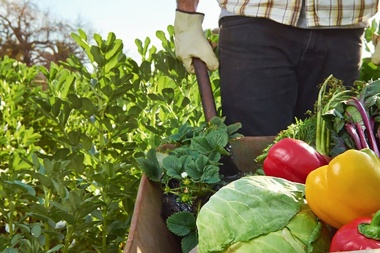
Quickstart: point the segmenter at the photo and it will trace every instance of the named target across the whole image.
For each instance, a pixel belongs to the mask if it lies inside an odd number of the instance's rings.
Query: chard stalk
[[[355,143],[356,149],[360,150],[361,148],[362,150],[362,144],[359,136],[358,133],[352,123],[346,123],[345,126],[345,128],[347,132],[354,141]]]
[[[367,142],[364,130],[362,128],[361,124],[357,122],[355,125],[356,125],[356,127],[360,141],[362,145],[361,144],[361,149],[364,148],[369,148],[369,146]]]
[[[352,97],[352,98],[348,100],[348,104],[355,106],[359,112],[362,118],[365,128],[366,134],[367,132],[367,137],[369,141],[369,146],[379,158],[380,156],[378,146],[375,139],[375,135],[374,130],[370,121],[370,119],[368,115],[362,102],[357,99],[356,97]]]

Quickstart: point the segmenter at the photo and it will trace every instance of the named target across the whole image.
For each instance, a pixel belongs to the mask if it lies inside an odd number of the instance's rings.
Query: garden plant
[[[49,69],[36,66],[30,67],[7,57],[0,60],[0,192],[0,252],[121,252],[126,242],[141,172],[135,159],[142,156],[149,148],[157,146],[162,138],[186,122],[197,124],[203,117],[194,76],[188,75],[174,54],[173,29],[170,25],[167,32],[157,31],[157,35],[162,42],[162,51],[151,45],[148,37],[144,42],[136,39],[136,44],[141,55],[140,63],[126,56],[123,50],[123,43],[111,31],[105,39],[95,33],[92,44],[84,31],[80,30],[72,35],[90,59],[91,65],[84,65],[75,55],[60,64],[51,64]],[[214,74],[212,80],[217,86],[218,76]]]
[[[187,73],[179,60],[175,58],[173,26],[168,26],[167,32],[157,31],[156,35],[163,45],[161,50],[151,44],[148,37],[143,41],[136,39],[136,45],[141,56],[140,63],[124,54],[123,42],[111,32],[104,38],[97,34],[90,39],[82,29],[71,36],[88,56],[90,64],[85,64],[74,56],[59,64],[51,64],[48,68],[37,66],[29,67],[8,57],[0,59],[0,253],[27,252],[122,252],[127,239],[139,182],[142,172],[137,160],[145,155],[147,151],[160,145],[161,141],[175,132],[186,123],[195,127],[205,121],[195,76]],[[362,68],[362,80],[378,79],[380,75],[379,69],[365,57]],[[217,71],[209,73],[218,112],[220,113],[219,77]],[[371,35],[379,30],[375,21],[366,32],[366,43],[370,42]],[[206,36],[213,42],[217,42],[217,36],[207,29]]]

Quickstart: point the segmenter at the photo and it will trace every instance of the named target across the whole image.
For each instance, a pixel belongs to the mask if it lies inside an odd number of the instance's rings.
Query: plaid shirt
[[[374,16],[378,10],[379,1],[371,0],[305,0],[306,8],[306,14],[307,26],[311,27],[322,26],[349,26],[361,23],[365,24],[368,20]],[[238,15],[268,18],[280,23],[288,25],[296,26],[300,15],[303,0],[217,0],[220,6],[229,12]]]

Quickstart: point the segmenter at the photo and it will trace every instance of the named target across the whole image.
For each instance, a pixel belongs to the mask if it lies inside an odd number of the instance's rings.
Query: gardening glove
[[[372,53],[371,61],[376,65],[380,65],[380,35],[374,34],[372,38],[372,42],[375,48],[375,50],[373,54]]]
[[[207,66],[208,70],[215,70],[218,68],[219,64],[218,60],[211,46],[207,40],[202,28],[202,24],[204,17],[204,13],[190,12],[185,12],[177,10],[176,12],[174,25],[175,39],[175,43],[176,55],[179,60],[181,60],[186,69],[190,73],[194,73],[194,67],[192,61],[193,58],[200,58]]]

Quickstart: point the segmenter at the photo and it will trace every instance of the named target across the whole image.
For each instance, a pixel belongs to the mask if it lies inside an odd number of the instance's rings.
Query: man
[[[363,33],[369,19],[373,17],[378,10],[379,1],[365,0],[338,1],[324,0],[218,0],[221,10],[220,20],[219,57],[217,58],[204,36],[202,24],[204,14],[196,12],[199,0],[177,0],[177,7],[174,25],[177,57],[182,61],[188,72],[193,73],[192,57],[197,57],[203,60],[211,71],[219,67],[223,116],[226,116],[226,124],[241,122],[243,127],[240,132],[247,136],[265,136],[276,135],[296,119],[304,119],[308,110],[313,111],[318,92],[318,85],[331,74],[340,79],[348,86],[358,79],[361,59]]]

